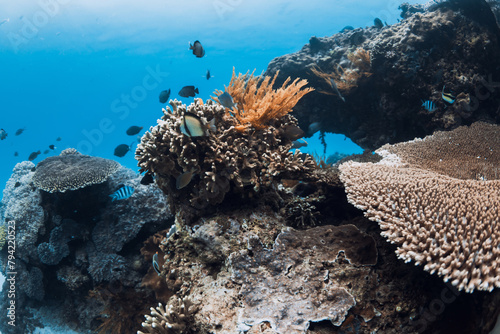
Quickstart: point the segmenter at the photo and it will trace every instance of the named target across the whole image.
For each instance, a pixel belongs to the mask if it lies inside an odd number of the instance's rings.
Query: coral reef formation
[[[4,192],[1,209],[2,224],[15,220],[16,236],[16,311],[18,315],[15,328],[4,323],[0,327],[2,333],[32,333],[38,322],[32,319],[42,319],[44,312],[49,312],[54,319],[76,326],[82,332],[89,331],[96,332],[97,328],[124,323],[123,330],[113,333],[129,333],[131,327],[138,328],[142,315],[154,301],[154,294],[151,289],[139,285],[150,264],[144,262],[139,252],[143,242],[158,229],[166,229],[173,221],[163,193],[157,187],[140,184],[141,177],[132,171],[121,166],[116,170],[116,162],[103,161],[99,158],[87,157],[71,150],[43,164],[36,184],[49,185],[48,191],[56,189],[63,190],[63,186],[80,182],[68,182],[68,174],[75,173],[75,179],[84,180],[77,175],[84,163],[86,171],[98,170],[109,166],[116,171],[97,184],[88,184],[96,181],[88,181],[85,187],[75,190],[64,189],[64,192],[49,192],[37,189],[33,181],[39,167],[30,162],[22,162],[16,166]],[[112,202],[109,195],[125,183],[135,189],[133,196],[124,200]],[[8,252],[4,249],[0,254],[3,274],[7,271],[6,267]],[[9,302],[7,294],[3,294],[0,302],[3,308]],[[138,304],[132,306],[132,299],[143,300],[144,309]],[[40,175],[46,175],[51,181],[45,183]],[[53,172],[42,171],[49,166]],[[68,173],[53,173],[66,169]]]
[[[84,155],[78,152],[74,149],[70,148],[62,151],[60,155],[46,158],[38,164],[33,177],[33,182],[36,187],[47,192],[64,192],[70,190],[74,190],[86,187],[90,185],[97,184],[104,182],[108,176],[119,170],[120,164],[112,160]]]
[[[496,287],[500,287],[499,250],[500,237],[496,233],[500,215],[500,126],[479,122],[468,127],[462,126],[450,132],[440,132],[428,137],[394,145],[386,145],[375,151],[385,158],[376,164],[368,163],[346,162],[339,167],[349,200],[355,206],[365,211],[366,217],[379,223],[385,237],[399,246],[397,250],[398,257],[408,262],[414,260],[416,265],[423,265],[425,270],[441,276],[459,289],[470,293],[476,289],[491,291]]]
[[[500,58],[500,45],[498,41],[498,26],[490,21],[491,9],[484,7],[484,1],[458,1],[443,1],[436,6],[402,5],[404,19],[399,23],[381,28],[371,27],[346,30],[329,37],[314,37],[298,52],[278,57],[271,61],[265,74],[271,76],[280,71],[275,83],[278,87],[288,76],[304,78],[317,90],[306,95],[297,103],[292,114],[298,119],[300,127],[306,131],[312,123],[320,123],[320,131],[344,134],[364,149],[374,150],[384,144],[401,142],[431,134],[437,130],[450,129],[482,120],[496,123],[500,123],[500,111],[498,107],[500,71],[493,60]],[[442,97],[443,89],[457,97],[453,104],[449,104]],[[432,101],[437,109],[428,111],[422,107],[422,101]],[[361,50],[370,57],[357,57],[358,63],[352,56]],[[334,79],[342,98],[339,97],[330,79]],[[311,136],[316,129],[307,131],[307,136]],[[372,75],[362,76],[362,71]]]
[[[361,232],[354,225],[334,226],[322,226],[302,231],[283,226],[283,219],[278,215],[260,210],[252,213],[247,211],[238,213],[235,219],[235,211],[228,216],[220,215],[213,219],[205,220],[202,225],[190,231],[183,230],[164,240],[161,247],[165,260],[162,272],[170,289],[177,292],[164,308],[154,309],[143,325],[147,333],[173,333],[172,328],[182,328],[186,333],[199,332],[233,333],[237,330],[246,332],[267,322],[275,333],[305,333],[311,322],[327,320],[338,326],[343,322],[348,312],[356,303],[345,284],[336,278],[345,265],[359,268],[375,265],[377,258],[377,251],[373,238]],[[186,327],[188,317],[192,322]]]
[[[243,197],[271,190],[282,177],[295,177],[312,169],[313,163],[309,157],[303,158],[299,151],[291,153],[292,140],[288,134],[290,128],[296,128],[296,120],[287,113],[300,96],[309,90],[299,91],[305,82],[294,83],[276,91],[271,90],[269,78],[263,80],[259,89],[255,88],[259,80],[250,75],[248,91],[240,92],[241,98],[234,98],[242,104],[238,108],[251,104],[253,109],[245,109],[245,113],[233,109],[237,116],[233,116],[222,106],[210,100],[204,103],[199,99],[187,107],[176,101],[170,101],[171,107],[167,107],[157,125],[144,135],[136,151],[136,158],[139,162],[141,172],[145,171],[155,175],[157,184],[169,197],[171,205],[176,207],[189,206],[186,210],[202,209],[210,205],[220,204],[229,192]],[[191,137],[180,131],[186,114],[197,116],[204,125],[213,122],[217,128],[200,137]],[[245,89],[240,85],[246,76],[239,76],[236,80],[233,76],[234,91]],[[191,178],[187,186],[178,187],[178,179],[184,177],[188,174]],[[271,96],[270,101],[265,97],[260,108],[255,96]],[[283,101],[279,105],[273,104],[276,100]]]

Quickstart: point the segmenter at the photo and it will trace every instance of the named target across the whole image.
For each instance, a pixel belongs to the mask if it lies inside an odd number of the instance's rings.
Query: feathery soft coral
[[[280,118],[289,113],[299,100],[306,94],[315,89],[312,88],[301,89],[308,83],[307,80],[296,78],[292,83],[289,76],[280,88],[273,90],[273,86],[278,75],[279,71],[272,78],[266,75],[263,79],[259,76],[254,76],[254,72],[250,73],[236,75],[233,67],[233,72],[231,80],[229,84],[225,89],[232,97],[235,105],[232,109],[226,108],[226,113],[234,116],[237,122],[235,129],[242,132],[251,127],[258,130],[266,128],[271,120]],[[218,98],[223,92],[219,90],[215,90],[216,97],[211,97],[218,102]]]

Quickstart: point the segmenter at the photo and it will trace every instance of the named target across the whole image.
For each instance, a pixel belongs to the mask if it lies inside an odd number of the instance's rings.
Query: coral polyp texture
[[[348,162],[340,165],[341,179],[345,186],[349,202],[365,211],[365,216],[379,223],[383,235],[398,246],[397,255],[406,262],[415,261],[415,265],[423,265],[425,270],[443,277],[444,281],[449,281],[460,290],[471,292],[476,289],[490,291],[500,286],[500,170],[500,126],[477,121],[469,127],[463,126],[449,132],[438,132],[428,137],[394,145],[385,145],[376,152],[385,158],[378,163],[366,163]]]
[[[120,164],[112,160],[92,156],[84,155],[72,148],[63,150],[59,156],[49,157],[37,164],[35,173],[33,177],[33,182],[36,187],[40,189],[51,193],[56,192],[65,192],[69,190],[76,190],[90,185],[104,183],[107,178],[121,167]]]
[[[269,76],[261,77],[246,73],[236,76],[233,67],[233,73],[231,81],[225,90],[233,99],[235,106],[230,109],[226,108],[227,114],[232,113],[238,123],[235,127],[238,131],[243,131],[250,128],[257,129],[263,129],[267,127],[270,121],[281,117],[289,113],[299,100],[308,93],[315,89],[309,88],[301,89],[308,83],[307,80],[296,78],[292,83],[289,76],[279,89],[272,90],[279,72],[279,70],[272,78]],[[218,97],[224,92],[216,90],[217,97],[213,99],[219,102]]]
[[[297,129],[295,119],[287,113],[297,100],[297,89],[272,91],[270,84],[266,84],[266,92],[271,96],[278,93],[280,100],[268,99],[262,88],[241,92],[246,96],[245,101],[251,101],[253,110],[248,108],[246,116],[231,115],[222,105],[210,100],[205,103],[200,99],[188,106],[181,104],[178,100],[170,101],[171,108],[163,109],[163,115],[156,126],[146,132],[136,150],[136,156],[141,172],[145,171],[154,174],[158,185],[170,198],[170,203],[188,203],[198,209],[221,203],[229,192],[244,194],[255,193],[272,188],[273,184],[283,176],[288,176],[312,170],[314,165],[310,157],[304,159],[298,150],[293,153],[289,151],[293,140],[288,133],[292,129]],[[181,129],[186,114],[198,117],[203,126],[208,128],[206,136],[192,137],[183,133]],[[256,117],[255,121],[244,118],[259,110],[272,110],[272,113],[264,112],[265,118]],[[180,188],[177,181],[187,175],[187,184]],[[252,78],[251,85],[257,84]],[[264,84],[269,80],[264,78]],[[258,106],[260,100],[262,105]]]

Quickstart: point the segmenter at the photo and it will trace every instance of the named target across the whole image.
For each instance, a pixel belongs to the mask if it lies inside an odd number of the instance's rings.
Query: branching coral
[[[296,125],[296,120],[284,111],[285,116],[275,119],[264,128],[243,132],[236,130],[236,126],[243,125],[234,117],[224,113],[224,107],[210,100],[203,104],[202,100],[198,100],[187,107],[176,101],[171,101],[172,109],[163,110],[164,115],[156,127],[145,133],[136,151],[136,158],[142,171],[147,171],[156,175],[159,187],[168,195],[172,205],[177,206],[187,202],[196,208],[204,208],[209,204],[213,205],[221,203],[227,193],[231,191],[242,194],[272,189],[274,183],[282,177],[301,174],[315,168],[310,158],[303,159],[299,151],[290,152],[292,142],[285,130]],[[205,123],[214,120],[216,128],[203,137],[192,138],[183,134],[180,129],[185,112],[196,115]],[[176,178],[187,172],[192,172],[194,176],[186,187],[179,190],[176,186]],[[287,99],[282,107],[285,111],[289,104]]]
[[[164,307],[160,302],[156,308],[151,307],[151,315],[145,315],[146,321],[142,323],[142,326],[146,332],[138,331],[137,334],[173,334],[184,333],[192,321],[192,314],[196,312],[197,308],[196,306],[192,304],[188,298],[181,299],[175,295],[170,298],[170,299],[168,304]]]
[[[314,90],[313,88],[309,88],[301,89],[308,83],[307,80],[296,78],[292,83],[289,76],[279,89],[274,90],[273,87],[279,71],[273,77],[267,76],[263,78],[248,73],[236,76],[233,68],[232,78],[229,84],[225,89],[232,96],[235,105],[231,110],[227,108],[226,113],[232,113],[237,121],[236,130],[243,132],[251,127],[255,129],[261,130],[269,126],[270,122],[280,118],[288,114],[300,99],[306,94]],[[212,97],[215,101],[219,102],[218,98],[223,92],[219,90],[215,90],[217,97]]]

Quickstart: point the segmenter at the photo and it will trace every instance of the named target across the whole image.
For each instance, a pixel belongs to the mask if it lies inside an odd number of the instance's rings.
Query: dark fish
[[[445,93],[445,86],[443,86],[442,93],[442,97],[444,101],[450,104],[453,104],[455,101],[456,97],[450,93]]]
[[[374,26],[379,29],[383,28],[384,25],[382,21],[380,20],[382,19],[376,18],[374,20]]]
[[[144,185],[148,185],[154,182],[154,179],[152,174],[148,173],[146,173],[142,178],[140,182],[140,184]]]
[[[348,32],[346,31],[354,30],[354,27],[352,26],[348,26],[350,25],[346,26],[339,32],[341,33]]]
[[[112,198],[112,201],[119,200],[127,199],[128,198],[133,194],[134,190],[135,189],[129,186],[123,186],[112,194],[108,196]]]
[[[190,112],[186,112],[183,117],[180,127],[181,132],[186,135],[190,137],[199,137],[207,135],[207,127],[198,116]]]
[[[127,129],[126,134],[131,136],[134,135],[138,134],[143,128],[143,127],[136,126],[132,126]]]
[[[218,96],[218,100],[220,104],[226,108],[230,108],[229,109],[233,108],[234,104],[233,100],[230,94],[226,91],[224,93]]]
[[[25,128],[21,128],[17,130],[16,129],[15,136],[19,136],[20,135],[24,132]]]
[[[47,150],[44,150],[43,154],[48,154],[49,152],[48,148]]]
[[[182,97],[193,97],[197,94],[199,94],[198,88],[196,88],[193,86],[185,86],[179,91],[178,95]]]
[[[309,144],[305,141],[301,141],[297,140],[295,141],[293,141],[291,149],[297,149],[303,147],[305,147]]]
[[[57,139],[56,137],[56,141],[61,141],[61,137],[58,137]]]
[[[167,89],[169,90],[163,90],[159,95],[159,99],[160,103],[165,103],[167,102],[169,98],[171,93],[171,89]]]
[[[320,130],[321,128],[321,123],[319,122],[314,122],[309,125],[308,130],[309,135],[313,134]]]
[[[194,174],[194,172],[192,169],[191,171],[187,171],[180,175],[176,178],[176,187],[178,190],[183,188],[189,184]]]
[[[52,150],[56,149],[55,148],[55,146],[53,145],[49,145],[49,148]]]
[[[305,134],[303,130],[298,127],[299,126],[289,124],[284,127],[284,133],[287,138],[293,141],[303,137]]]
[[[193,43],[195,44],[190,44],[190,45],[189,49],[192,50],[194,55],[199,58],[203,57],[205,55],[205,51],[203,47],[199,41],[198,40]]]
[[[156,252],[153,256],[152,260],[152,264],[155,271],[156,271],[159,277],[161,275],[161,271],[160,267],[158,263],[158,252]]]
[[[6,131],[4,129],[0,129],[0,140],[4,140],[7,136],[8,135]]]
[[[434,102],[429,100],[425,101],[422,101],[422,105],[421,106],[425,109],[430,112],[433,112],[438,109],[437,108]]]
[[[39,149],[38,151],[34,152],[31,153],[28,158],[29,161],[32,161],[38,157],[39,154],[40,156],[41,152]]]
[[[208,80],[212,77],[210,71],[210,70],[207,70],[206,77],[207,81]]]
[[[14,152],[14,156],[16,157],[20,155],[19,154],[16,150],[16,152]]]
[[[118,157],[122,157],[125,156],[128,151],[130,151],[131,147],[130,145],[122,144],[121,144],[117,146],[114,151],[114,155]]]

